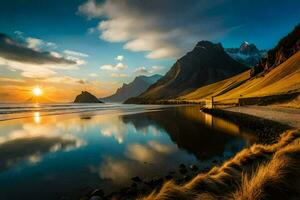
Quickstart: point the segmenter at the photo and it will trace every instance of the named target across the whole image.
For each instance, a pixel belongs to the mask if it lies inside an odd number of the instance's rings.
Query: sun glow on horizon
[[[33,88],[32,92],[35,96],[39,96],[42,95],[42,89],[41,88],[37,86],[38,87]]]

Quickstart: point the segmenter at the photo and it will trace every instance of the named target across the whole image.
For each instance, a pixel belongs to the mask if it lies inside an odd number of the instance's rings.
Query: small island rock
[[[90,93],[86,91],[82,91],[82,93],[75,98],[74,103],[104,103],[102,102],[95,97],[95,96]]]

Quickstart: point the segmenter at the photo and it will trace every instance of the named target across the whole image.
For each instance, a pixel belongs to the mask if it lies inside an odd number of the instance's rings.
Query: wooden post
[[[211,100],[211,107],[213,110],[214,106],[214,97],[212,95]]]

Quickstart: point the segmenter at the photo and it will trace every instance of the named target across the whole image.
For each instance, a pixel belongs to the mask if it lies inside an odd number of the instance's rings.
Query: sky
[[[209,40],[215,42],[221,42],[224,47],[238,47],[244,40],[255,44],[260,49],[269,49],[275,46],[279,39],[292,30],[300,21],[299,0],[202,0],[101,0],[1,0],[0,8],[0,102],[24,102],[32,96],[32,89],[38,86],[43,89],[43,94],[50,100],[54,102],[70,102],[83,90],[89,91],[98,97],[103,97],[111,94],[124,83],[128,83],[139,75],[165,74],[176,60],[193,48],[199,40]]]

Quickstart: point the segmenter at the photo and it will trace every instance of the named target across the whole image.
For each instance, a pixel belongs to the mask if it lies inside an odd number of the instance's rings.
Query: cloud
[[[127,68],[127,66],[120,62],[115,65],[107,64],[101,66],[100,68],[101,70],[114,71],[125,70],[123,69]]]
[[[40,39],[31,37],[29,37],[25,39],[27,44],[27,47],[31,49],[33,49],[37,51],[38,51],[42,48],[48,48],[53,49],[57,48],[56,44],[51,42],[46,42]],[[21,34],[17,32],[17,33],[15,32],[19,37],[24,38],[22,34],[20,35]]]
[[[46,78],[42,80],[43,82],[54,83],[62,83],[62,82],[66,84],[85,84],[86,82],[85,80],[76,78],[69,76],[60,76],[56,77],[52,77]]]
[[[27,40],[27,47],[35,50],[39,50],[39,47],[43,44],[42,40],[36,38],[28,37]]]
[[[28,63],[35,64],[50,64],[48,63],[55,64],[76,64],[74,61],[63,58],[60,58],[52,56],[49,52],[43,52],[37,51],[33,49],[22,45],[11,38],[4,34],[0,33],[0,56],[3,58],[10,60]]]
[[[114,78],[119,78],[128,77],[128,75],[123,73],[112,73],[110,76]]]
[[[21,79],[12,78],[4,77],[0,77],[0,82],[4,82],[8,83],[6,82],[19,83],[24,83],[25,81]]]
[[[41,51],[39,48],[41,44],[46,44],[43,41],[35,38],[31,38],[26,41],[27,47],[22,43],[18,42],[4,34],[0,33],[0,65],[5,66],[12,71],[21,71],[21,73],[24,77],[35,78],[39,78],[48,77],[58,73],[54,70],[71,70],[78,69],[78,65],[81,65],[85,63],[85,61],[81,59],[74,56],[64,56],[57,52],[51,51]],[[47,43],[48,45],[53,43]]]
[[[213,16],[210,11],[214,8],[220,8],[226,0],[215,1],[197,0],[178,1],[170,0],[166,0],[162,1],[158,0],[145,1],[135,0],[107,0],[98,3],[94,0],[88,0],[78,8],[79,12],[89,18],[99,18],[99,23],[97,27],[101,34],[99,38],[111,42],[124,42],[124,48],[136,52],[143,51],[147,52],[146,57],[150,59],[171,58],[177,57],[181,55],[193,46],[198,40],[212,40],[227,32],[230,27],[224,27],[222,22],[225,20],[217,11]]]
[[[63,52],[67,55],[81,57],[87,57],[90,55],[83,53],[79,52],[70,50],[66,50]]]
[[[95,73],[90,73],[89,76],[92,77],[98,77],[99,75]]]
[[[165,68],[162,66],[154,66],[146,68],[147,67],[142,66],[134,69],[134,73],[147,75],[152,74],[162,73],[162,70]]]
[[[115,57],[115,60],[119,61],[123,61],[124,57],[123,55],[119,55]]]

